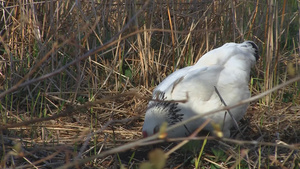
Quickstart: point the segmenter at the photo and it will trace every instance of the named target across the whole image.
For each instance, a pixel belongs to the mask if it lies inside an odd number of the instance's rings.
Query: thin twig
[[[244,137],[240,129],[236,120],[233,116],[230,110],[228,108],[226,113],[225,111],[225,113],[223,123],[222,131],[224,129],[225,121],[227,113],[228,112],[231,117],[232,121],[233,119],[234,125],[238,131],[239,131],[242,136],[243,137]],[[227,106],[226,102],[224,100],[220,94],[216,86],[214,86],[215,90],[215,91],[219,97],[221,101],[224,105],[225,106]]]
[[[210,120],[211,119],[207,119],[204,123],[200,124],[202,125],[200,126],[188,137],[180,143],[178,144],[166,153],[164,154],[168,156],[170,155],[170,154],[174,152],[178,149],[184,145],[189,142],[189,138],[193,138],[196,137],[199,132],[208,124],[209,124]]]

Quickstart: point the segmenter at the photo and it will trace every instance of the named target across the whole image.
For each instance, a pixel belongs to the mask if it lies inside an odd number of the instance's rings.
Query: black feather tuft
[[[259,60],[258,47],[255,43],[251,41],[247,41],[247,43],[251,44],[251,45],[255,50],[255,54],[254,55],[256,59],[256,61]]]
[[[173,125],[183,120],[183,114],[181,113],[179,113],[181,109],[178,108],[178,103],[176,102],[170,101],[166,101],[167,98],[166,97],[164,92],[158,91],[154,94],[156,96],[155,100],[159,100],[157,101],[153,101],[150,105],[149,103],[148,109],[154,107],[156,108],[156,111],[162,112],[166,112],[166,119],[165,119],[168,123],[169,125]]]

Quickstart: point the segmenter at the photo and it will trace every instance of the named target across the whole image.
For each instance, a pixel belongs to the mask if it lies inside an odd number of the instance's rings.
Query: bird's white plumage
[[[161,124],[165,121],[172,125],[196,115],[201,114],[224,107],[224,106],[215,90],[215,86],[228,106],[250,97],[250,93],[248,88],[248,84],[250,77],[250,69],[255,63],[258,56],[257,51],[257,47],[252,41],[247,41],[243,43],[228,43],[203,55],[195,65],[183,68],[176,71],[163,80],[153,91],[153,99],[164,100],[182,100],[186,99],[186,103],[178,102],[172,102],[150,101],[146,113],[143,128],[143,135],[148,136],[154,134],[158,129]],[[227,114],[224,122],[224,118],[225,110],[217,113],[209,115],[168,132],[168,137],[180,137],[187,136],[201,125],[205,120],[209,118],[216,123],[223,127],[224,136],[229,137],[230,133],[229,129],[233,126],[233,119]],[[248,105],[245,104],[230,110],[236,121],[239,121],[244,115]],[[211,124],[205,126],[205,130],[213,131]]]

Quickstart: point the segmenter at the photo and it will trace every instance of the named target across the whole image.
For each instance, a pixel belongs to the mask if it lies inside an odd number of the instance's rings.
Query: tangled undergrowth
[[[1,1],[0,44],[0,144],[1,168],[67,168],[72,166],[76,168],[251,168],[299,168],[300,159],[299,146],[300,130],[299,39],[299,2],[295,0],[276,1],[272,0],[262,1],[171,1],[132,1],[128,0],[108,1],[95,1],[91,0],[81,1],[15,1]],[[246,40],[254,40],[259,45],[261,59],[251,74],[252,78],[249,83],[252,95],[256,96],[294,79],[293,82],[251,102],[246,117],[239,123],[242,133],[233,130],[232,139],[216,138],[205,133],[197,138],[193,137],[174,139],[165,138],[157,139],[152,138],[142,139],[141,131],[146,107],[154,87],[176,69],[192,65],[206,52],[229,41],[240,42]]]

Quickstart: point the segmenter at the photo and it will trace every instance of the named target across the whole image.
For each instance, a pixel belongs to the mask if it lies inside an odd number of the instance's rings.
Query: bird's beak
[[[144,138],[148,137],[148,135],[146,131],[142,131],[143,137]]]

